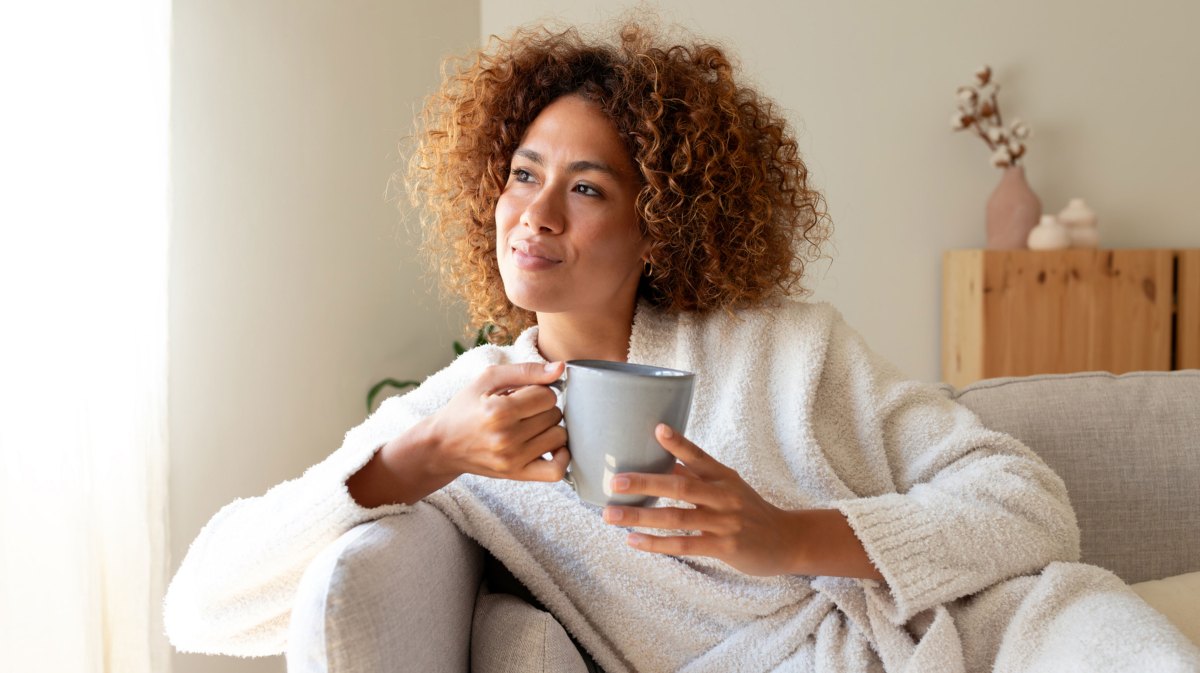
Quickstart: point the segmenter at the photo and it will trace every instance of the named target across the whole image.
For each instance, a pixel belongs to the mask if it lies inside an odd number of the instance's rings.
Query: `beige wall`
[[[451,0],[434,5],[379,1],[344,3],[286,0],[174,2],[172,60],[173,217],[170,264],[170,489],[173,568],[205,521],[232,499],[260,494],[273,484],[296,476],[340,445],[344,432],[362,420],[367,386],[384,376],[423,377],[449,361],[460,324],[430,298],[406,239],[399,238],[399,214],[383,197],[387,177],[395,165],[397,140],[408,131],[413,103],[436,83],[438,60],[447,52],[476,44],[479,6],[474,0]],[[285,670],[282,657],[252,660],[175,654],[175,673],[243,673]]]
[[[1153,0],[1143,3],[1078,0],[985,2],[863,0],[859,1],[665,0],[646,4],[704,36],[727,44],[740,56],[747,74],[790,113],[809,166],[828,200],[836,229],[834,259],[813,276],[817,298],[832,301],[876,349],[913,377],[939,380],[940,256],[945,249],[983,246],[983,205],[999,177],[981,140],[949,131],[955,87],[968,82],[977,64],[991,63],[1001,84],[1000,109],[1033,125],[1026,172],[1046,211],[1057,213],[1072,196],[1084,196],[1099,214],[1103,245],[1110,247],[1200,246],[1200,224],[1194,191],[1200,147],[1195,111],[1200,104],[1194,65],[1200,62],[1200,44],[1192,35],[1200,17],[1200,4],[1179,0]],[[549,0],[481,0],[481,34],[504,34],[517,24],[555,15],[576,23],[614,14],[629,3],[571,5]]]
[[[446,362],[459,325],[430,296],[382,192],[396,157],[395,140],[408,129],[411,108],[435,82],[439,57],[477,44],[478,38],[557,11],[569,21],[589,21],[617,11],[565,7],[546,0],[453,0],[434,5],[378,1],[341,4],[271,0],[251,2],[174,2],[172,125],[173,216],[170,288],[171,534],[175,566],[204,522],[222,505],[297,475],[338,446],[345,431],[361,420],[366,386],[384,375],[423,377]],[[1047,209],[1056,211],[1072,196],[1085,196],[1100,214],[1104,244],[1120,247],[1200,245],[1191,187],[1200,143],[1191,112],[1200,103],[1191,66],[1200,61],[1200,48],[1187,33],[1200,18],[1200,4],[1159,0],[1133,8],[1125,3],[1053,2],[794,2],[676,0],[658,3],[664,15],[734,47],[751,78],[788,110],[816,180],[826,193],[837,228],[835,261],[813,274],[818,298],[833,301],[876,348],[916,378],[938,379],[939,261],[943,249],[983,245],[982,205],[998,177],[979,141],[948,131],[953,91],[982,62],[992,63],[1003,86],[1002,107],[1035,127],[1027,170]],[[176,654],[175,673],[283,671],[282,658],[251,660]]]

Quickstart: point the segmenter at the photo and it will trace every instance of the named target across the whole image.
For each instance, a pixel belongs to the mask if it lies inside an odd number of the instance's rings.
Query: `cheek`
[[[520,212],[514,199],[503,193],[497,201],[494,213],[498,240],[502,240],[507,233],[519,220],[519,216]]]
[[[623,227],[617,231],[609,230],[608,234],[597,239],[593,244],[599,249],[604,250],[604,255],[609,263],[624,265],[633,261],[639,263],[647,245],[635,227]]]
[[[624,280],[628,275],[636,270],[640,271],[643,265],[641,258],[641,247],[633,242],[614,240],[610,237],[606,239],[599,239],[586,243],[585,247],[590,251],[586,258],[587,273],[596,275],[597,279]]]

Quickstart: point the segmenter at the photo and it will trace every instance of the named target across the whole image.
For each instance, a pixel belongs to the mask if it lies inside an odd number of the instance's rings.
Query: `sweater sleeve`
[[[857,447],[860,458],[888,475],[891,482],[859,498],[843,499],[830,504],[844,514],[888,586],[864,580],[869,595],[878,601],[888,617],[900,623],[929,608],[969,595],[1008,578],[1037,571],[1052,561],[1078,561],[1080,536],[1064,483],[1042,460],[1014,437],[984,428],[973,412],[945,396],[934,385],[908,380],[876,353],[838,316],[831,328],[826,362],[818,394],[852,420],[841,441]]]
[[[387,398],[369,418],[346,434],[342,446],[298,478],[276,485],[261,496],[235,500],[218,511],[195,538],[170,584],[164,600],[164,624],[171,643],[180,651],[245,656],[263,656],[283,653],[292,603],[302,575],[316,555],[345,532],[361,523],[410,510],[412,506],[400,504],[367,509],[357,504],[348,492],[345,480],[365,465],[382,445],[404,432],[424,416],[439,408],[466,382],[464,360],[475,354],[468,353],[408,394]]]

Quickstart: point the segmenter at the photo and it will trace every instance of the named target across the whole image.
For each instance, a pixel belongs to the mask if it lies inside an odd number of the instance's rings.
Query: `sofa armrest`
[[[482,573],[482,549],[462,533],[442,514],[427,503],[420,503],[411,512],[390,516],[356,526],[319,554],[303,574],[291,615],[286,656],[289,673],[381,673],[413,669],[435,673],[467,673],[469,666],[471,622]]]

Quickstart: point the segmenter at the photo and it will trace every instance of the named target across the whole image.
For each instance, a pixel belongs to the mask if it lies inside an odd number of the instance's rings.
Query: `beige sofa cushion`
[[[1200,571],[1158,580],[1152,580],[1132,585],[1133,590],[1144,600],[1167,617],[1176,627],[1196,645],[1200,647]]]
[[[489,593],[482,588],[475,608],[470,645],[472,673],[587,673],[587,666],[562,626],[549,614],[512,595],[500,593]]]
[[[462,673],[468,670],[469,654],[467,639],[483,567],[483,552],[439,511],[426,503],[419,503],[412,512],[385,517],[353,528],[320,553],[303,574],[290,617],[286,664],[289,673],[391,673],[399,669],[425,673]]]
[[[1065,481],[1082,533],[1082,561],[1110,569],[1129,584],[1196,571],[1200,546],[1200,370],[1168,372],[1138,372],[1119,376],[1097,372],[986,380],[966,387],[954,397],[977,414],[986,426],[1011,434],[1028,445]]]

